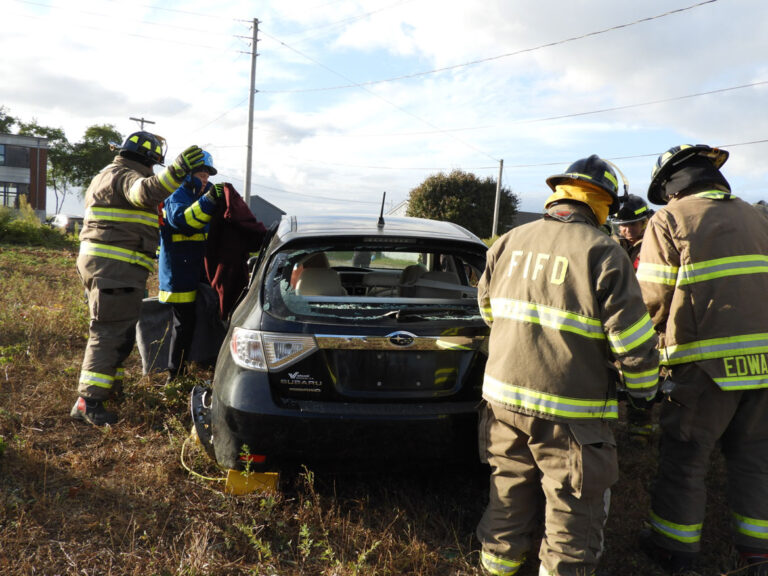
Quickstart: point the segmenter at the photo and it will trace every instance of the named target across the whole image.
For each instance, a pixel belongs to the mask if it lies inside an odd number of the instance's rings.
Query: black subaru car
[[[262,470],[283,459],[441,458],[476,452],[477,409],[480,401],[488,332],[478,310],[476,285],[484,267],[486,246],[479,238],[458,225],[423,218],[315,217],[283,217],[255,261],[248,291],[235,310],[217,362],[212,387],[192,390],[191,405],[196,432],[209,454],[224,468]]]

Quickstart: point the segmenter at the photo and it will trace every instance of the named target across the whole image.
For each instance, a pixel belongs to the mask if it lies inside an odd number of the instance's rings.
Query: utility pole
[[[253,120],[255,88],[257,49],[259,19],[253,18],[253,29],[252,50],[249,101],[248,133],[247,144],[247,154],[245,178],[245,188],[244,197],[246,204],[250,205],[251,172],[252,162],[253,136]]]
[[[497,183],[495,201],[493,221],[492,230],[492,237],[495,237],[497,234],[500,205],[501,187],[503,168],[503,158],[499,162],[499,171]]]
[[[142,117],[140,118],[131,117],[128,119],[140,122],[140,126],[142,131],[144,130],[144,124],[155,124],[155,122],[153,121],[148,120]]]

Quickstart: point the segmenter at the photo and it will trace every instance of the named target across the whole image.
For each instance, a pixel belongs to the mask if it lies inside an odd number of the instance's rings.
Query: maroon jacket
[[[224,202],[219,203],[216,216],[212,219],[208,235],[205,259],[205,269],[208,280],[218,294],[221,318],[227,321],[238,298],[247,285],[248,279],[247,261],[250,253],[258,251],[266,232],[265,226],[257,220],[243,199],[230,183],[224,183]]]

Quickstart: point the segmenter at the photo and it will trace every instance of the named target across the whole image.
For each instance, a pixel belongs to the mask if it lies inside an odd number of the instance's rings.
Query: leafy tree
[[[48,139],[48,160],[46,185],[53,187],[56,203],[55,213],[58,214],[66,197],[70,193],[72,181],[71,174],[72,167],[71,162],[72,146],[67,139],[63,130],[59,128],[53,128],[39,125],[35,119],[28,123],[19,121],[20,128],[18,133],[22,135],[43,137]]]
[[[406,215],[453,222],[466,228],[482,238],[491,237],[496,193],[496,181],[489,177],[482,179],[473,174],[454,169],[450,174],[439,173],[428,177],[424,182],[410,192]],[[500,197],[498,231],[503,232],[512,223],[520,200],[508,189],[502,187]]]
[[[91,126],[86,129],[83,141],[72,144],[67,139],[62,129],[41,126],[34,120],[28,123],[16,121],[20,127],[18,134],[48,138],[48,154],[47,185],[53,188],[56,201],[55,214],[59,213],[66,197],[77,187],[82,195],[94,175],[112,160],[114,153],[110,148],[110,143],[122,141],[122,137],[112,124]]]
[[[11,127],[17,123],[17,119],[13,117],[8,115],[4,106],[0,106],[0,133],[5,134],[11,134]]]
[[[123,137],[112,124],[105,125],[94,125],[87,128],[82,141],[73,145],[71,161],[72,165],[70,177],[73,185],[81,187],[81,193],[84,194],[85,190],[94,176],[105,166],[111,162],[115,154],[110,145],[114,143],[122,143]]]

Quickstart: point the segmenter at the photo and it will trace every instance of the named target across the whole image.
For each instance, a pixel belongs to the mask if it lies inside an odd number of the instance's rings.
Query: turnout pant
[[[651,523],[655,542],[666,549],[694,554],[700,552],[702,527],[705,517],[706,481],[711,455],[718,441],[725,459],[728,477],[727,492],[733,518],[735,544],[740,551],[768,553],[768,389],[722,391],[704,371],[693,363],[672,369],[672,377],[676,385],[668,401],[663,402],[660,418],[662,432],[657,476],[652,491]]]
[[[171,303],[172,316],[168,367],[168,371],[171,377],[179,376],[185,374],[185,365],[188,360],[194,334],[196,322],[196,304],[194,301],[190,303]]]
[[[602,420],[568,423],[556,422],[517,413],[489,403],[480,420],[481,450],[484,444],[491,470],[489,503],[476,531],[482,546],[481,561],[485,569],[492,574],[503,576],[515,574],[523,562],[535,539],[544,532],[539,554],[541,567],[540,573],[564,576],[587,576],[593,574],[603,550],[603,530],[608,514],[610,499],[610,486],[618,479],[618,465],[615,441],[610,425]]]
[[[122,387],[122,364],[132,351],[135,341],[135,327],[139,317],[149,271],[140,266],[106,258],[80,254],[77,261],[77,269],[85,290],[90,316],[89,335],[79,377],[78,394],[86,398],[105,401]]]

